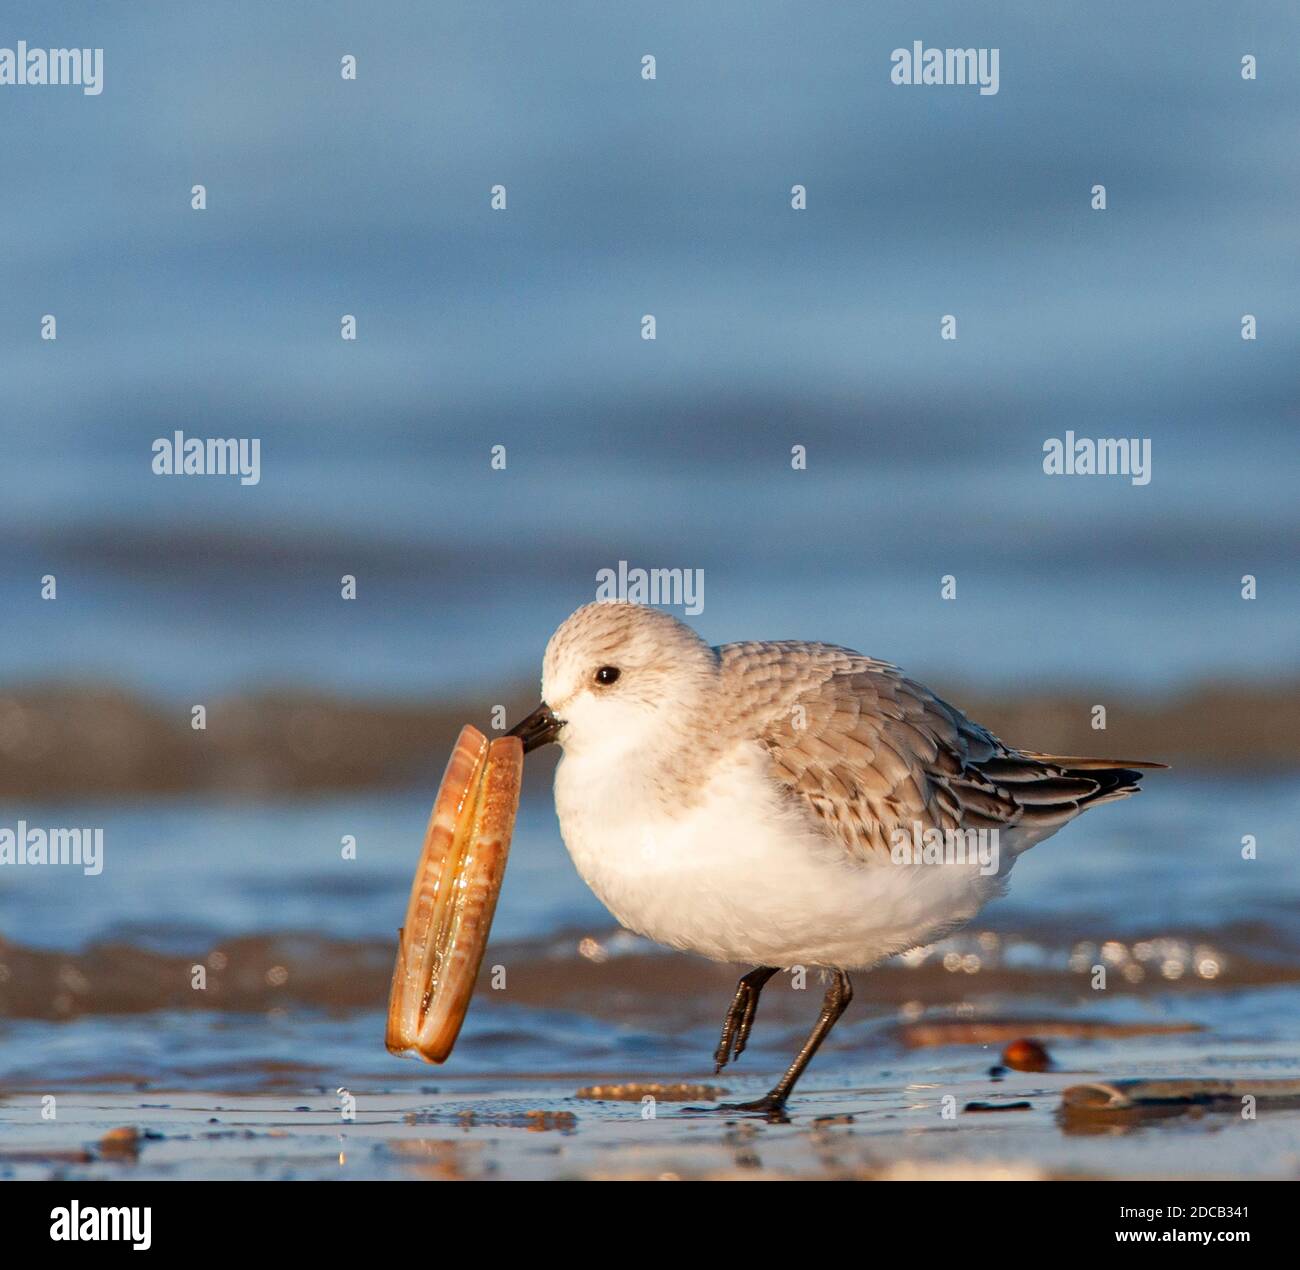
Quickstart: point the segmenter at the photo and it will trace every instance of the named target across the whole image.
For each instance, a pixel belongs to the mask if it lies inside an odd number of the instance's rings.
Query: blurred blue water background
[[[704,568],[706,637],[820,637],[864,648],[927,676],[1168,686],[1205,675],[1264,675],[1295,667],[1297,502],[1297,25],[1292,5],[1036,6],[665,3],[648,10],[601,5],[249,3],[65,10],[14,0],[0,44],[103,46],[106,89],[1,88],[0,472],[0,680],[103,677],[164,698],[287,683],[358,693],[423,694],[534,676],[544,639],[609,565]],[[262,438],[262,483],[152,476],[150,442],[173,433]],[[935,47],[999,47],[1001,91],[891,85],[889,52],[918,38]],[[1065,434],[1151,437],[1153,481],[1044,476],[1041,445]],[[358,575],[358,602],[337,598],[342,573]],[[42,574],[59,576],[58,603],[39,600]],[[340,314],[358,316],[357,342],[339,339]],[[37,338],[44,313],[58,316],[58,342]],[[1242,574],[1260,577],[1260,599],[1240,600]],[[958,577],[957,602],[939,600],[940,576]],[[1259,340],[1240,339],[1241,314],[1258,316]],[[207,185],[208,211],[190,210],[192,184]],[[958,340],[939,340],[944,313],[958,316]],[[508,186],[508,211],[488,208],[495,183]],[[808,446],[808,471],[790,470],[793,444]],[[792,184],[807,186],[808,211],[790,210]],[[1107,185],[1109,210],[1090,210],[1093,184]],[[345,52],[359,58],[356,83],[338,75]],[[1259,57],[1259,79],[1241,80],[1244,53]],[[657,315],[657,340],[639,338],[643,313]],[[507,471],[489,470],[494,444],[507,446]],[[644,53],[658,58],[655,82],[639,76]]]

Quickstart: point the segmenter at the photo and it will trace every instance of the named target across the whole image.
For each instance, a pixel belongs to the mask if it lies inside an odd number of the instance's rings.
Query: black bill
[[[506,734],[518,738],[522,741],[524,754],[554,740],[563,724],[553,714],[547,704],[543,703]]]

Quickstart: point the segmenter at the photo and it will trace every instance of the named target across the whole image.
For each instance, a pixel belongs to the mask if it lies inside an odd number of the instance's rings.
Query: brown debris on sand
[[[647,1097],[666,1102],[713,1101],[727,1094],[728,1090],[721,1087],[703,1084],[677,1083],[621,1083],[617,1084],[586,1086],[576,1091],[575,1097],[586,1100],[605,1101],[640,1101]]]
[[[139,1155],[140,1131],[131,1125],[113,1128],[103,1135],[98,1144],[98,1149],[101,1156],[106,1159],[133,1160]]]
[[[1006,1066],[1017,1067],[1016,1063],[1008,1061],[1008,1056],[1017,1045],[1036,1045],[1047,1056],[1040,1043],[1023,1041],[1026,1035],[1078,1040],[1178,1034],[1200,1031],[1200,1026],[1192,1023],[1115,1023],[1102,1020],[1072,1019],[993,1020],[980,1021],[942,1020],[909,1024],[900,1030],[901,1040],[911,1048],[947,1045],[995,1044],[1012,1041],[1002,1059]],[[1042,1068],[1024,1067],[1019,1070],[1042,1070]]]
[[[1162,1080],[1136,1078],[1093,1082],[1068,1087],[1062,1093],[1062,1105],[1069,1113],[1103,1115],[1118,1113],[1141,1113],[1173,1108],[1188,1108],[1218,1105],[1237,1109],[1247,1097],[1257,1103],[1273,1103],[1279,1105],[1300,1106],[1300,1080],[1274,1078],[1234,1079],[1175,1078]]]

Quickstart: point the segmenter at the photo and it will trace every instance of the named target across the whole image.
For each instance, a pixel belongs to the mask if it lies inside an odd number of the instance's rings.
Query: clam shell
[[[406,923],[399,932],[398,949],[390,996],[386,1046],[397,1055],[414,1049],[423,1059],[440,1064],[449,1056],[464,1020],[487,941],[507,860],[519,797],[523,755],[519,739],[506,737],[491,742],[475,728],[466,725],[454,746],[431,814],[408,905]]]

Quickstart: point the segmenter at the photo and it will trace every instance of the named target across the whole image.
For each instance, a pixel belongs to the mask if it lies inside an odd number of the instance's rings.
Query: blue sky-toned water
[[[0,42],[104,47],[104,90],[0,88],[4,260],[0,300],[0,679],[103,677],[167,698],[285,683],[390,696],[483,687],[535,674],[545,636],[617,564],[705,569],[703,632],[710,639],[809,637],[856,645],[926,676],[1166,686],[1212,674],[1261,675],[1294,669],[1297,625],[1298,106],[1294,12],[1285,4],[1180,6],[1176,25],[1120,3],[1048,12],[1035,5],[661,5],[650,11],[498,4],[237,4],[70,10],[8,5]],[[192,435],[260,437],[262,482],[153,476],[150,444],[179,428]],[[913,42],[1000,48],[1000,91],[891,85],[889,52]],[[1065,434],[1151,438],[1152,481],[1043,475],[1041,445]],[[358,602],[338,600],[342,573],[358,575]],[[39,600],[39,577],[59,576],[58,603]],[[358,316],[357,342],[339,339],[340,314]],[[58,341],[38,339],[43,314],[58,316]],[[1258,601],[1239,598],[1244,573],[1260,577]],[[1241,314],[1257,315],[1259,339],[1240,339]],[[1242,54],[1259,57],[1258,80],[1241,80]],[[957,576],[957,601],[939,600],[942,575]],[[342,54],[359,58],[356,82],[339,77]],[[1107,185],[1108,211],[1090,209],[1093,184]],[[207,185],[208,210],[190,210],[194,183]],[[657,340],[640,339],[642,314],[656,314]],[[488,206],[495,183],[508,187],[507,211]],[[794,444],[807,446],[808,470],[790,470]],[[507,471],[488,468],[495,444],[507,446]],[[795,182],[808,189],[807,211],[789,207]],[[958,318],[957,340],[938,338],[946,313]]]

